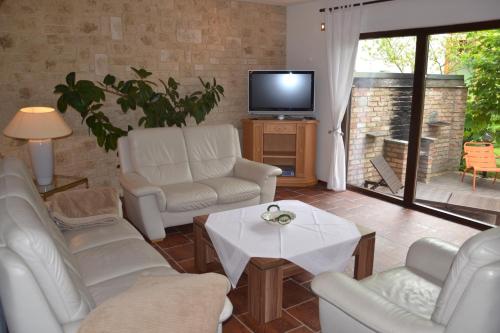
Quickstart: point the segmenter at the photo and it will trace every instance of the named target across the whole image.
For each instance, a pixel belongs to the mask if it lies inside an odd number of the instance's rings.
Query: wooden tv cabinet
[[[283,175],[277,178],[277,186],[292,186],[301,187],[315,185],[317,182],[315,171],[316,153],[316,136],[317,120],[285,120],[263,119],[242,119],[243,131],[243,157],[252,160],[277,166],[283,169]]]

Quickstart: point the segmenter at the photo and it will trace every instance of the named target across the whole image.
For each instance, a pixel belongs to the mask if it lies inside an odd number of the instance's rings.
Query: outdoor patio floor
[[[423,237],[436,237],[459,245],[479,231],[457,224],[350,191],[338,193],[326,190],[323,185],[304,188],[278,188],[275,200],[292,199],[300,200],[348,219],[355,223],[375,230],[377,234],[376,240],[374,272],[383,271],[403,264],[409,246],[415,241]],[[237,333],[260,332],[272,333],[285,332],[320,332],[318,301],[309,288],[312,276],[306,272],[289,278],[284,282],[283,317],[259,327],[249,319],[247,312],[247,286],[246,275],[241,278],[237,288],[231,291],[229,295],[234,307],[233,315],[223,326],[223,333]],[[192,224],[179,227],[168,228],[166,239],[153,245],[170,263],[178,271],[191,273],[195,272]],[[223,273],[221,266],[217,264],[209,265],[212,271]],[[352,276],[353,260],[345,272]]]
[[[472,191],[472,177],[470,173],[467,173],[463,182],[461,180],[462,172],[449,172],[447,173],[433,177],[429,183],[417,182],[417,201],[441,209],[446,210],[491,224],[495,224],[496,215],[469,207],[464,211],[455,206],[446,205],[450,195],[455,193],[465,197],[474,207],[474,202],[481,203],[492,211],[496,211],[500,215],[500,178],[494,184],[492,178],[485,178],[478,176],[476,180],[476,190]],[[397,197],[403,197],[404,190],[402,189],[394,196],[387,187],[381,186],[375,191]]]
[[[476,191],[472,191],[472,175],[467,172],[462,183],[461,180],[462,172],[450,172],[432,178],[430,183],[427,184],[419,183],[419,186],[423,185],[431,187],[442,188],[446,188],[451,191],[455,191],[475,194],[483,196],[500,197],[500,178],[494,184],[492,178],[483,178],[482,176],[478,176],[476,180]]]

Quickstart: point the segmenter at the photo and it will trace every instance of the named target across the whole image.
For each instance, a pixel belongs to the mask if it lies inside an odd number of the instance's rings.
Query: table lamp
[[[46,107],[27,107],[19,110],[3,132],[5,136],[18,139],[28,139],[33,171],[34,171],[38,185],[44,186],[52,183],[53,179],[54,164],[52,142],[52,138],[58,138],[70,135],[72,132],[71,128],[67,125],[59,113],[52,108]]]

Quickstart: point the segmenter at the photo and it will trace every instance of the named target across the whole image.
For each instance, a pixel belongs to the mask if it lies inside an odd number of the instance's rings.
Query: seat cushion
[[[89,290],[97,305],[110,298],[119,294],[134,285],[137,280],[141,276],[161,276],[174,274],[178,274],[178,272],[172,268],[166,267],[155,267],[137,271],[111,279],[101,282],[89,287]]]
[[[171,267],[162,256],[148,244],[144,240],[136,239],[126,239],[91,248],[77,253],[75,255],[80,267],[81,275],[86,286],[90,286],[128,274],[146,269],[157,267]]]
[[[189,182],[187,183],[182,183],[167,185],[161,187],[164,192],[166,200],[166,206],[165,210],[173,212],[180,212],[200,209],[214,205],[217,203],[217,194],[215,190],[208,186],[203,184]]]
[[[260,195],[261,190],[258,184],[253,182],[233,177],[221,177],[219,178],[206,179],[197,182],[207,185],[215,190],[217,194],[217,204],[227,204],[252,199]]]
[[[97,225],[97,226],[80,229],[66,231],[63,233],[70,251],[73,253],[77,253],[81,251],[100,246],[116,241],[128,239],[143,239],[142,235],[127,221],[123,219],[119,219],[117,222],[106,225]]]
[[[366,287],[412,313],[420,316],[426,319],[430,319],[434,310],[437,299],[441,290],[441,287],[425,279],[414,273],[405,267],[399,267],[397,268],[373,275],[360,281]]]

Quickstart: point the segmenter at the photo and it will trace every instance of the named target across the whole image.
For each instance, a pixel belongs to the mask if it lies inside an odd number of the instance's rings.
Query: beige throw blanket
[[[95,308],[83,321],[78,333],[209,333],[216,332],[218,321],[224,305],[226,294],[230,288],[228,280],[224,276],[213,273],[201,274],[203,275],[187,274],[140,277],[138,281],[133,287],[119,295],[104,302]]]
[[[52,217],[61,229],[74,229],[87,227],[96,225],[113,223],[122,215],[121,210],[121,204],[117,190],[110,187],[98,187],[99,188],[73,190],[56,193],[51,199],[48,204],[50,212]]]

